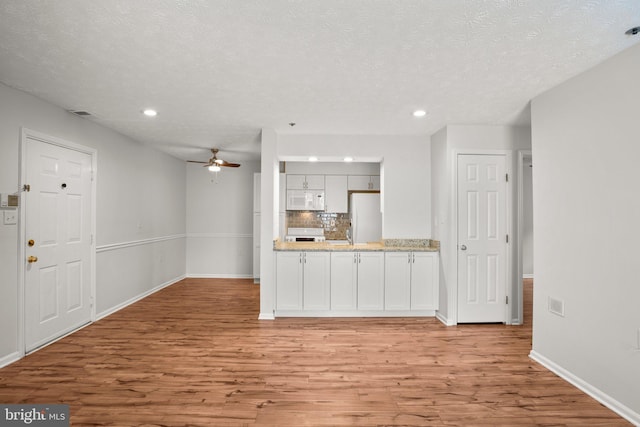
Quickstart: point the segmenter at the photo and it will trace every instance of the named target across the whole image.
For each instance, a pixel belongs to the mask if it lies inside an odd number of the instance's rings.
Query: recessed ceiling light
[[[318,158],[314,156],[312,156],[307,159],[311,162],[315,162],[318,161]]]
[[[424,117],[426,115],[426,111],[424,110],[417,110],[413,112],[413,116],[416,117]]]
[[[143,114],[149,117],[153,117],[157,116],[157,111],[152,109],[145,109],[144,111],[143,109]]]
[[[345,163],[346,162],[352,162],[354,160],[353,157],[348,157],[350,156],[346,157],[343,159]]]

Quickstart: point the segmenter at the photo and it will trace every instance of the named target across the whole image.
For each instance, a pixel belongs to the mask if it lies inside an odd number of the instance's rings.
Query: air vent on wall
[[[79,116],[91,116],[91,113],[90,113],[86,111],[80,111],[72,110],[68,110],[69,112]]]
[[[560,300],[550,297],[548,297],[548,311],[559,316],[564,317],[564,301]]]

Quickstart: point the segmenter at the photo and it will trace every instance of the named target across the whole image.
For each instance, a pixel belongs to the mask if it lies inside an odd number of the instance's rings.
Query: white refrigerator
[[[352,243],[363,243],[380,241],[382,237],[382,215],[380,211],[380,193],[352,193],[350,197],[350,214]]]

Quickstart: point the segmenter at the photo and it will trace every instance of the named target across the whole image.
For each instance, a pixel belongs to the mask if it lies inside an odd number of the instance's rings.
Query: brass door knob
[[[29,263],[33,263],[38,261],[38,258],[35,256],[29,256],[27,260]]]
[[[32,239],[31,238],[28,242],[28,246],[31,247],[33,247],[35,245],[35,241]]]

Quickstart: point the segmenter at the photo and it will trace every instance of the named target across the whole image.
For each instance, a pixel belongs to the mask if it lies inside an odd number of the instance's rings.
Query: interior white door
[[[92,260],[91,224],[92,158],[89,154],[28,138],[26,142],[26,182],[30,190],[23,192],[25,213],[26,252],[25,269],[25,340],[26,351],[31,351],[91,321],[91,288]]]
[[[458,155],[458,270],[458,322],[505,322],[506,316],[507,252],[507,197],[506,159],[504,155]]]

